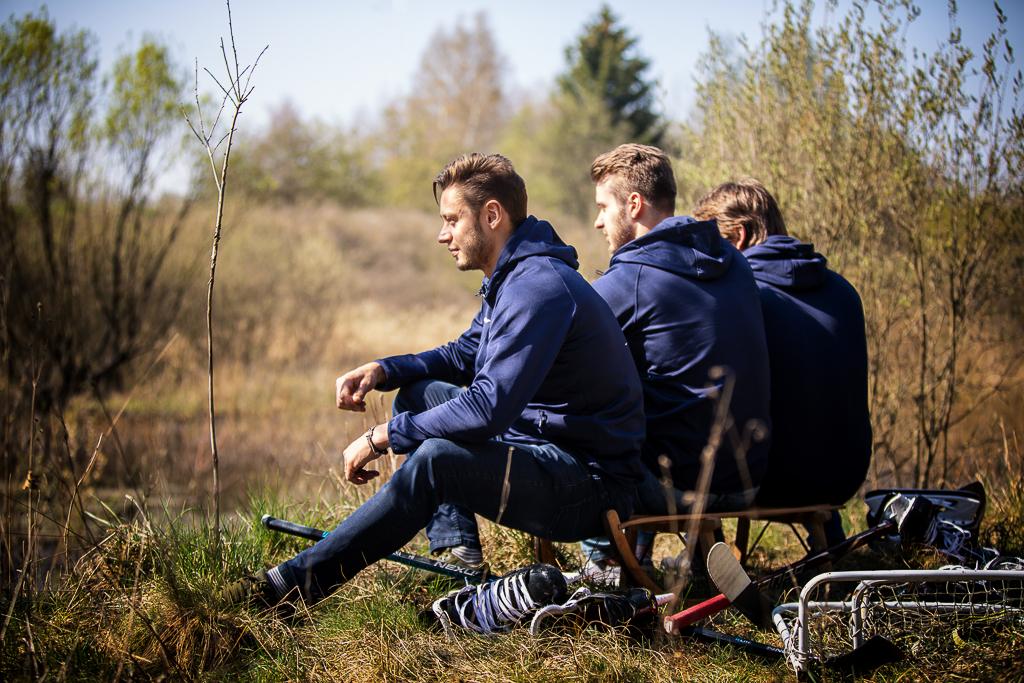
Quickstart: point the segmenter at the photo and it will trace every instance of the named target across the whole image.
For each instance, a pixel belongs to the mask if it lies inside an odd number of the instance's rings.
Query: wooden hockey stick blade
[[[879,635],[874,635],[862,645],[848,653],[827,659],[822,663],[825,667],[833,670],[851,672],[855,674],[866,674],[883,665],[898,662],[905,658],[905,653],[891,641]]]
[[[877,526],[850,537],[836,545],[808,556],[791,564],[784,566],[753,582],[758,588],[784,576],[827,562],[834,561],[866,543],[872,539],[897,529],[897,521],[887,520]],[[678,633],[680,629],[689,626],[706,617],[711,616],[729,607],[731,602],[724,593],[672,615],[666,616],[664,620],[664,630],[670,634]]]
[[[750,578],[727,544],[720,542],[711,547],[707,560],[707,570],[713,582],[724,595],[730,600],[731,606],[735,608],[756,625],[764,629],[772,629],[770,604]]]
[[[798,561],[782,567],[750,583],[757,589],[779,578],[828,562],[833,562],[865,544],[870,540],[894,531],[913,535],[927,525],[936,508],[926,500],[910,500],[906,513],[899,519],[889,519],[824,550],[806,556]],[[676,634],[681,629],[727,608],[732,603],[724,593],[709,600],[664,618],[664,630],[670,634]],[[752,606],[750,615],[744,612],[756,625],[771,629],[770,618],[767,626],[762,626],[766,620],[759,614],[761,610],[752,599],[747,599]],[[742,591],[744,586],[742,578],[734,578],[733,590]]]
[[[772,606],[760,591],[760,587],[784,573],[793,572],[836,559],[864,543],[867,538],[880,535],[886,525],[884,524],[851,537],[831,548],[806,557],[799,561],[772,573],[756,582],[752,581],[730,548],[724,543],[719,542],[712,547],[707,560],[708,573],[718,589],[729,598],[732,605],[758,627],[768,630],[773,628],[771,617]],[[932,515],[933,508],[925,498],[911,499],[907,515],[897,522],[890,522],[892,527],[902,532],[905,524],[907,529],[917,535],[919,526],[926,526]]]

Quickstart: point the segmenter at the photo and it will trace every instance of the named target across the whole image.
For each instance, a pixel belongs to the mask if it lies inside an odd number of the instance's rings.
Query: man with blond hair
[[[758,295],[749,266],[736,249],[720,236],[714,222],[674,215],[676,188],[670,160],[658,147],[626,143],[594,159],[591,170],[598,213],[594,225],[607,239],[611,257],[609,269],[593,283],[596,290],[608,303],[621,326],[643,386],[647,433],[641,456],[651,475],[640,488],[639,508],[655,514],[688,508],[696,495],[705,495],[708,509],[741,509],[752,502],[767,462],[768,394],[767,354]],[[697,491],[702,465],[702,453],[709,444],[714,449],[708,491]],[[599,566],[605,559],[601,543],[583,547]],[[718,402],[724,402],[723,420],[715,425]],[[665,473],[670,476],[672,487],[658,486]]]
[[[759,181],[748,179],[722,184],[701,199],[693,215],[716,222],[723,236],[741,250],[750,264],[760,294],[771,370],[771,415],[773,427],[769,463],[757,500],[760,506],[792,506],[843,503],[855,493],[865,479],[870,460],[872,435],[867,400],[867,357],[864,316],[861,301],[853,285],[827,267],[826,259],[809,244],[790,237],[776,200]],[[842,526],[836,514],[826,531],[830,544],[842,539]]]
[[[470,154],[454,160],[441,171],[433,184],[442,219],[438,242],[448,250],[460,270],[482,270],[481,307],[467,331],[456,340],[432,350],[373,361],[347,372],[337,379],[337,404],[340,409],[363,411],[368,392],[401,388],[398,404],[406,409],[357,438],[343,451],[347,479],[361,485],[379,475],[370,464],[389,450],[409,456],[386,484],[319,543],[280,565],[236,584],[224,592],[228,602],[256,599],[273,604],[296,592],[307,602],[317,602],[370,564],[405,545],[424,526],[435,550],[444,545],[480,546],[474,513],[538,536],[570,542],[601,531],[604,510],[613,508],[628,516],[642,469],[638,457],[644,429],[641,388],[619,327],[604,302],[577,271],[576,251],[559,239],[550,224],[527,215],[527,187],[508,159],[500,155]]]

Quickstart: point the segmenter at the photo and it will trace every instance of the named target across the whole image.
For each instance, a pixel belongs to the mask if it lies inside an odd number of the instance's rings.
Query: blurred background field
[[[527,180],[531,212],[548,220],[579,253],[582,273],[592,280],[607,263],[605,241],[591,226],[593,191],[587,171],[594,156],[626,140],[659,144],[674,158],[682,214],[718,182],[752,174],[777,195],[791,232],[812,243],[860,290],[867,314],[875,456],[866,486],[948,486],[981,477],[997,502],[990,538],[1021,548],[1021,435],[1024,430],[1024,130],[1021,74],[1011,38],[1019,28],[1019,7],[984,7],[987,40],[965,41],[955,6],[948,14],[949,33],[924,46],[907,42],[921,11],[909,3],[889,1],[858,4],[782,2],[765,11],[761,34],[742,39],[709,31],[694,78],[693,105],[684,113],[666,111],[639,33],[618,12],[596,6],[565,48],[564,65],[546,86],[525,94],[511,79],[487,13],[437,23],[407,91],[356,124],[336,124],[305,113],[300,102],[276,101],[262,123],[242,122],[233,156],[214,302],[218,444],[228,534],[242,534],[247,552],[225,560],[237,574],[244,560],[279,558],[284,550],[246,527],[262,511],[335,518],[369,494],[340,480],[340,450],[390,411],[390,395],[374,394],[366,415],[343,414],[334,407],[334,378],[372,358],[431,348],[462,333],[478,306],[479,273],[459,273],[435,238],[439,226],[429,181],[448,160],[466,151],[503,152]],[[156,593],[180,607],[212,587],[219,573],[204,564],[199,581],[176,593],[145,561],[164,551],[183,569],[202,540],[212,492],[207,396],[205,298],[215,197],[201,150],[186,136],[180,108],[191,106],[191,60],[150,35],[135,41],[111,64],[100,62],[96,37],[41,9],[8,17],[0,33],[0,397],[3,407],[0,554],[6,632],[5,661],[25,663],[35,594],[84,581],[80,561],[100,540],[129,534],[124,573],[114,576],[125,601]],[[575,670],[581,678],[655,677],[651,662],[616,649],[612,660]],[[509,678],[529,679],[537,669],[512,647],[498,658]],[[525,561],[521,539],[489,526],[489,549],[512,548],[508,563]],[[435,667],[412,668],[370,669],[397,677],[430,678]],[[170,191],[164,179],[173,167],[189,169],[190,181]],[[51,629],[61,611],[50,603],[36,625]],[[160,524],[200,524],[182,538]],[[462,653],[435,656],[463,667]],[[981,8],[960,8],[976,26]],[[246,47],[274,37],[240,36]],[[120,653],[102,666],[130,666]],[[745,664],[727,677],[753,675]],[[678,661],[675,674],[697,675]]]

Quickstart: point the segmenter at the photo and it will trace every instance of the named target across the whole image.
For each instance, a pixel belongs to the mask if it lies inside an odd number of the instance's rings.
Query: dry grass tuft
[[[345,513],[328,507],[294,508],[272,498],[253,499],[252,509],[227,524],[225,546],[226,573],[208,559],[209,526],[182,516],[158,522],[118,524],[74,567],[61,584],[37,602],[32,620],[38,657],[46,671],[84,680],[121,678],[150,679],[361,681],[624,681],[778,681],[789,675],[783,663],[762,661],[728,648],[668,637],[656,631],[648,640],[635,640],[617,631],[550,632],[535,639],[522,629],[495,638],[464,634],[450,639],[420,622],[419,613],[454,586],[451,581],[384,562],[367,569],[325,602],[288,620],[250,608],[225,608],[210,600],[217,588],[254,567],[280,561],[305,545],[303,541],[267,532],[255,522],[262,512],[287,512],[293,518],[323,525]],[[991,679],[1019,668],[1022,630],[995,633],[963,634],[957,649],[940,661],[924,657],[878,671],[866,681]],[[529,562],[527,537],[488,523],[482,527],[485,550],[498,571],[504,571]],[[776,635],[758,630],[729,611],[714,618],[713,629],[777,644]],[[27,674],[24,642],[11,639],[3,645],[3,668],[9,681]],[[898,558],[870,552],[854,555],[836,569],[899,563]],[[796,540],[781,534],[773,553],[795,554]],[[673,552],[672,542],[660,544],[663,552]]]

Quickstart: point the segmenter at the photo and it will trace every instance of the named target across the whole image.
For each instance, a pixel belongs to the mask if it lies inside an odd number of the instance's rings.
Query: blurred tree
[[[587,92],[578,97],[555,92],[548,102],[524,107],[513,117],[506,130],[500,147],[508,153],[527,182],[531,203],[562,212],[585,222],[594,216],[594,190],[589,171],[595,157],[619,144],[632,139],[625,124],[614,125],[602,101]]]
[[[71,396],[87,390],[101,391],[119,383],[130,363],[166,334],[183,296],[184,285],[165,270],[166,260],[190,205],[188,200],[153,206],[155,173],[161,170],[184,86],[165,48],[147,38],[134,54],[121,56],[114,65],[102,118],[97,120],[95,105],[100,88],[96,81],[96,61],[90,37],[84,32],[59,33],[45,12],[11,19],[0,28],[0,267],[3,277],[2,312],[7,383],[25,400],[33,391],[39,408],[63,407]]]
[[[477,151],[487,153],[492,152],[508,115],[509,104],[505,86],[505,59],[498,51],[485,15],[479,12],[468,27],[460,22],[449,32],[438,28],[423,55],[409,96],[386,109],[382,128],[378,136],[383,151],[382,173],[384,199],[388,204],[435,209],[430,182],[443,165],[460,154]]]
[[[631,141],[647,144],[661,145],[666,126],[656,108],[656,83],[646,78],[645,73],[650,65],[649,61],[638,54],[636,48],[638,39],[628,33],[608,6],[604,4],[594,20],[585,26],[576,41],[564,50],[568,70],[556,80],[560,91],[572,103],[586,110],[594,100],[603,103],[612,127],[624,126]]]
[[[622,143],[632,141],[654,144],[665,144],[667,126],[655,110],[655,84],[644,77],[650,63],[636,54],[637,39],[630,36],[606,5],[591,23],[584,26],[580,35],[565,51],[566,71],[557,77],[557,87],[546,104],[524,108],[515,116],[502,144],[521,165],[533,198],[547,208],[553,208],[587,222],[593,216],[594,192],[589,170],[594,157]]]
[[[374,202],[380,185],[370,166],[365,142],[356,134],[319,122],[305,120],[293,103],[285,101],[271,111],[269,122],[264,130],[243,139],[233,159],[236,171],[234,184],[243,193],[258,198],[291,203],[301,200],[333,200],[348,206],[361,206]]]

